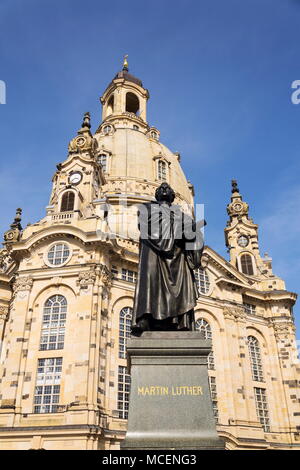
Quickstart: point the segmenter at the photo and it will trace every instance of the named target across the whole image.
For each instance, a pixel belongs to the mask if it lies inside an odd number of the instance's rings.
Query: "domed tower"
[[[94,136],[98,143],[98,161],[102,166],[107,183],[102,189],[105,196],[105,201],[118,211],[117,207],[128,205],[127,212],[123,209],[121,213],[133,215],[135,211],[133,205],[154,199],[155,190],[163,181],[167,181],[176,193],[176,203],[180,204],[190,211],[193,204],[193,197],[191,185],[187,181],[179,163],[180,155],[173,152],[160,142],[160,132],[155,127],[151,127],[146,121],[147,107],[149,93],[140,80],[129,73],[127,60],[125,59],[123,68],[114,78],[108,86],[100,100],[103,106],[102,115],[102,121]],[[135,239],[137,223],[135,216],[131,218],[129,234]],[[111,231],[127,235],[121,228],[110,221]]]

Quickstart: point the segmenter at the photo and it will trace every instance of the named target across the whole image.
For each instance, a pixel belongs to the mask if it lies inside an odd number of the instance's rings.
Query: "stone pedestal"
[[[224,443],[217,435],[209,388],[207,366],[207,357],[211,349],[211,341],[205,340],[200,332],[144,332],[141,337],[131,337],[127,345],[131,383],[128,426],[126,437],[121,445],[121,449],[171,450],[188,449],[224,449]]]

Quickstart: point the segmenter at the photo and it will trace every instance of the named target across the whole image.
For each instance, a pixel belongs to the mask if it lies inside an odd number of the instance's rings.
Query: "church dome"
[[[130,81],[137,84],[138,85],[142,87],[142,81],[136,77],[131,74],[127,73],[129,72],[125,70],[121,70],[123,71],[118,72],[115,77],[114,79],[124,78],[126,81]]]
[[[103,191],[107,197],[117,194],[125,195],[129,198],[149,200],[153,198],[157,187],[164,181],[168,182],[175,192],[177,203],[188,204],[193,204],[193,194],[192,185],[187,181],[180,165],[179,154],[173,152],[160,142],[160,133],[156,128],[150,127],[146,119],[147,103],[149,96],[148,90],[143,87],[141,81],[129,73],[127,59],[125,58],[123,70],[117,73],[115,77],[108,86],[100,100],[102,104],[102,121],[94,136],[98,143],[98,158],[103,167],[106,178],[107,184]]]
[[[98,143],[99,155],[99,161],[104,167],[107,183],[107,193],[114,192],[124,194],[128,196],[139,196],[149,200],[154,194],[156,189],[163,181],[167,181],[176,193],[177,202],[192,204],[192,194],[190,186],[187,181],[179,162],[179,154],[175,154],[153,136],[158,135],[157,131],[147,131],[128,119],[111,122],[106,121],[95,135]]]

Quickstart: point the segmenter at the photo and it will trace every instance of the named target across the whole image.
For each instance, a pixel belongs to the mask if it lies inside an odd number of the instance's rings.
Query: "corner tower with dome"
[[[20,208],[5,235],[3,248],[0,252],[0,448],[14,450],[39,449],[118,450],[126,432],[130,383],[126,367],[126,342],[129,335],[138,261],[137,203],[153,200],[155,189],[166,180],[176,192],[175,202],[193,211],[193,185],[187,181],[180,165],[180,156],[161,144],[159,131],[147,123],[146,117],[149,94],[139,79],[130,74],[125,60],[123,68],[113,79],[101,97],[102,121],[94,134],[91,133],[90,114],[86,113],[76,136],[70,141],[67,158],[59,163],[53,178],[50,199],[43,218],[23,229]],[[225,439],[228,449],[300,448],[299,391],[299,363],[297,359],[292,308],[297,295],[286,290],[284,281],[273,275],[271,257],[262,258],[259,252],[258,227],[248,216],[249,209],[233,181],[231,202],[228,206],[229,221],[225,230],[225,240],[231,256],[228,262],[210,247],[205,247],[206,266],[195,273],[200,295],[195,311],[196,325],[214,344],[208,363],[210,387],[218,433]]]

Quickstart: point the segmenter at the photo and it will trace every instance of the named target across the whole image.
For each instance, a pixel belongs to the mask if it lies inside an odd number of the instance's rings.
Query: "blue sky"
[[[227,220],[226,207],[230,197],[230,179],[237,178],[242,196],[250,205],[250,214],[260,226],[260,249],[273,257],[274,272],[285,279],[289,290],[298,292],[300,269],[300,229],[299,140],[300,106],[291,103],[291,83],[299,78],[300,0],[212,0],[152,1],[50,0],[0,0],[0,79],[5,81],[7,88],[7,105],[0,105],[0,164],[0,199],[2,203],[0,231],[5,232],[12,220],[17,207],[23,207],[23,223],[33,222],[44,216],[51,188],[51,178],[57,163],[66,159],[68,141],[75,135],[85,111],[91,111],[93,131],[99,125],[101,113],[99,98],[109,82],[121,66],[123,55],[128,52],[130,71],[143,80],[144,86],[149,89],[148,122],[160,129],[162,141],[173,150],[181,152],[183,169],[196,188],[196,202],[204,203],[207,222],[206,243],[227,258],[223,230]],[[295,306],[299,336],[300,328],[300,306]]]

